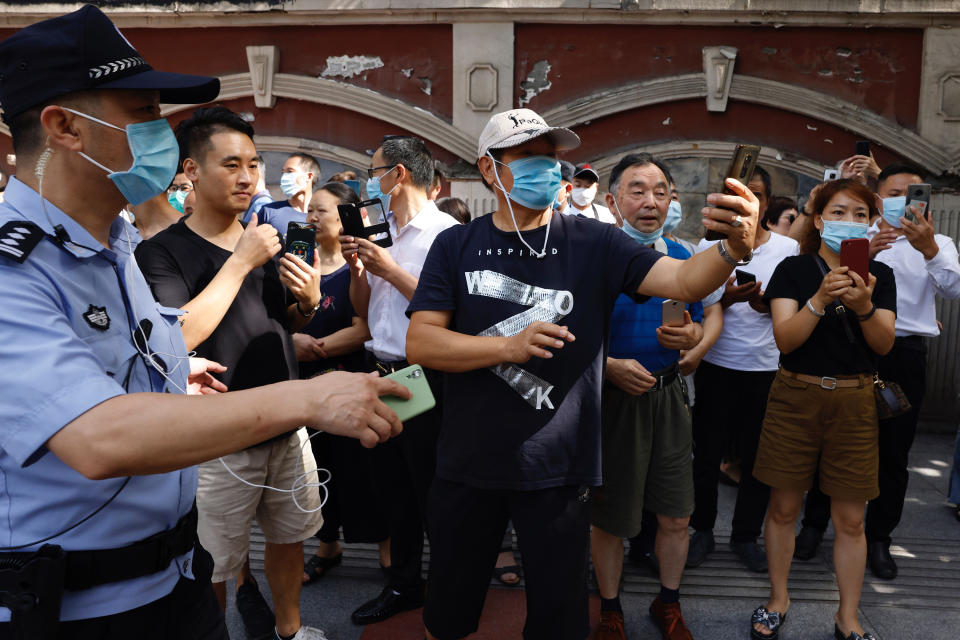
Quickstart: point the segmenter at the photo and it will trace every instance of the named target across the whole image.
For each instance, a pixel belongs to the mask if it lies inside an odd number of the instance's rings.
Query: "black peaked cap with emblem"
[[[155,71],[139,54],[104,13],[92,5],[87,5],[77,11],[31,25],[0,42],[0,104],[5,122],[22,112],[56,97],[77,91],[96,89],[131,89],[160,91],[160,102],[178,104],[202,104],[214,100],[220,91],[218,78]]]

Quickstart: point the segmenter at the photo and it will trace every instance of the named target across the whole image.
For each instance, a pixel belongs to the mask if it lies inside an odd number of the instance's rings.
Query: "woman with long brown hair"
[[[812,225],[801,243],[801,255],[787,258],[778,266],[763,296],[770,306],[775,339],[781,352],[780,369],[771,389],[754,470],[755,477],[772,487],[765,536],[772,594],[766,604],[753,612],[750,636],[756,640],[777,639],[790,604],[787,585],[794,545],[795,524],[801,510],[804,493],[809,490],[818,471],[821,490],[832,497],[831,512],[836,531],[834,557],[840,600],[834,629],[837,640],[867,640],[873,637],[860,626],[857,616],[866,560],[863,520],[865,503],[878,495],[878,427],[873,382],[879,357],[893,348],[896,296],[893,272],[885,264],[870,260],[867,278],[841,265],[840,246],[844,239],[865,238],[869,222],[876,209],[874,194],[856,180],[835,180],[819,186],[811,206]]]

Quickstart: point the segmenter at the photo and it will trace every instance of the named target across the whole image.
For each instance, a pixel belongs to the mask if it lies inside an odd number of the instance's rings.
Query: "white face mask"
[[[598,184],[596,183],[587,188],[574,188],[571,193],[571,197],[576,205],[581,207],[585,207],[591,204],[594,200],[598,191]]]

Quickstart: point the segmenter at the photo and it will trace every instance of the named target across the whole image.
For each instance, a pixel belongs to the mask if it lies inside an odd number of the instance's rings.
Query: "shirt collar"
[[[135,230],[130,234],[130,230],[123,227],[127,224],[119,215],[111,224],[110,233],[111,250],[103,247],[99,243],[88,231],[67,214],[44,198],[43,204],[38,193],[14,176],[10,179],[4,194],[4,201],[22,216],[37,225],[49,236],[55,237],[55,225],[61,225],[68,235],[71,241],[63,244],[63,248],[78,258],[85,258],[99,253],[111,259],[115,258],[115,253],[131,254],[136,245],[136,241],[139,237]]]
[[[395,216],[392,211],[388,212],[387,217],[395,233],[395,235],[402,232],[409,227],[415,228],[419,230],[423,230],[429,227],[431,210],[437,213],[441,213],[437,207],[435,202],[428,200],[425,206],[413,216],[413,218],[401,229],[397,232],[397,225]]]

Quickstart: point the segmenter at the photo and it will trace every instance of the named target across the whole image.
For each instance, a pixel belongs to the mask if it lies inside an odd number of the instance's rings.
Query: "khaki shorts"
[[[819,485],[824,493],[838,500],[867,501],[879,495],[878,478],[878,423],[871,375],[863,375],[859,386],[829,390],[788,377],[780,371],[772,383],[753,473],[758,480],[774,488],[808,491],[811,487],[819,465]]]
[[[243,565],[248,555],[251,524],[255,517],[268,542],[278,544],[301,542],[315,534],[323,524],[319,509],[314,513],[303,513],[293,502],[292,494],[248,486],[231,475],[218,458],[200,465],[197,495],[199,541],[214,558],[213,582],[222,582],[232,577]],[[306,429],[301,428],[288,438],[263,444],[223,457],[224,461],[236,475],[251,483],[289,490],[298,476],[316,467],[311,447],[307,443]],[[306,510],[318,509],[321,503],[318,487],[305,487],[297,490],[295,495],[300,506]],[[317,482],[317,474],[309,474],[298,484]]]
[[[602,457],[603,485],[594,491],[591,503],[591,524],[613,535],[630,538],[640,532],[643,508],[661,515],[678,518],[690,517],[694,509],[693,465],[692,460],[692,422],[680,376],[664,388],[637,396],[631,395],[608,383],[604,385],[602,393]]]

